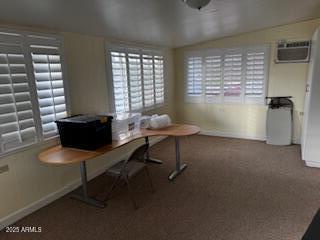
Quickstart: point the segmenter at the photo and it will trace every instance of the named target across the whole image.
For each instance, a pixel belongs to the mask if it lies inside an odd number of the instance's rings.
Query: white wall
[[[266,106],[256,105],[206,104],[190,104],[185,102],[184,95],[185,84],[184,67],[184,53],[189,50],[194,50],[208,48],[227,48],[256,45],[267,44],[271,45],[268,91],[267,96],[284,96],[291,95],[295,104],[294,113],[294,134],[293,138],[294,142],[299,143],[304,104],[305,91],[308,68],[308,63],[274,64],[274,58],[276,42],[282,39],[294,40],[311,39],[315,30],[320,24],[320,19],[266,29],[258,31],[206,42],[186,47],[175,49],[175,72],[176,90],[175,99],[177,115],[177,120],[181,122],[187,122],[199,125],[203,131],[216,134],[221,135],[259,139],[265,139],[265,134]]]

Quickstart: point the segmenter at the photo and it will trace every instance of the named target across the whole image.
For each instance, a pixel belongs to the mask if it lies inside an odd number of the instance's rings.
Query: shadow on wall
[[[301,142],[301,133],[302,123],[303,121],[300,115],[300,112],[296,110],[294,110],[293,113],[293,143],[298,144],[302,143]]]
[[[187,104],[183,107],[184,112],[180,116],[179,120],[183,119],[187,120],[187,123],[199,125],[203,131],[209,134],[213,134],[225,136],[259,139],[265,139],[266,114],[267,108],[265,105],[232,105],[224,104],[226,105],[218,104]]]
[[[260,106],[261,110],[257,110],[257,107],[252,106],[248,106],[248,108],[246,112],[246,116],[244,126],[245,135],[264,139],[266,135],[266,128],[260,127],[262,126],[266,126],[266,114],[267,110],[265,106]],[[263,113],[265,114],[261,114],[261,111],[265,112]]]

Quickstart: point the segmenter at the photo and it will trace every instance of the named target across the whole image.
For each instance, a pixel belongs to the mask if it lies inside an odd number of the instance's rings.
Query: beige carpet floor
[[[16,223],[15,226],[42,226],[42,233],[17,234],[0,232],[0,240],[17,240],[21,239],[40,240],[91,240],[95,239],[126,240],[130,239],[145,240],[258,240],[300,240],[320,204],[320,169],[306,168],[300,158],[300,147],[296,145],[284,147],[266,145],[264,142],[203,136],[194,136],[181,139],[181,154],[183,161],[188,164],[188,169],[173,182],[167,181],[167,176],[174,167],[175,160],[173,139],[167,139],[152,147],[152,156],[164,160],[164,165],[149,165],[156,190],[154,194],[148,192],[148,186],[143,175],[135,177],[134,184],[139,191],[135,196],[140,207],[137,211],[133,209],[125,188],[121,185],[116,191],[105,209],[96,209],[71,199],[67,195]],[[91,194],[100,197],[105,184],[111,184],[110,178],[101,176],[91,181],[89,185]]]

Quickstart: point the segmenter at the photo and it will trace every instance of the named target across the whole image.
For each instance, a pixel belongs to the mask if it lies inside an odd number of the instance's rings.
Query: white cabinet
[[[310,65],[307,85],[306,94],[304,114],[304,119],[302,133],[302,159],[305,160],[307,166],[314,167],[320,167],[320,30],[318,29],[315,33],[312,40],[312,44]]]

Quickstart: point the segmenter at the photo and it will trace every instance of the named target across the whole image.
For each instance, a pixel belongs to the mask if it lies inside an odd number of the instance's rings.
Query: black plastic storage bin
[[[101,116],[81,115],[77,115],[57,120],[56,122],[59,131],[61,143],[62,146],[67,147],[78,148],[88,150],[94,150],[104,145],[112,142],[112,131],[111,127],[112,121],[112,116]]]

